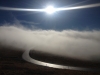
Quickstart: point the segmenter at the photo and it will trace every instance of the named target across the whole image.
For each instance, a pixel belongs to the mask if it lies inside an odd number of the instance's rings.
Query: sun
[[[47,6],[49,7],[45,8],[45,12],[49,14],[53,14],[55,12],[55,8],[52,6]]]

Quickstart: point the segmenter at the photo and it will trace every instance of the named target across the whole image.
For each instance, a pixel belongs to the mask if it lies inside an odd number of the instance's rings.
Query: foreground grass
[[[40,66],[30,63],[27,62],[23,60],[21,56],[22,56],[23,51],[18,51],[17,49],[13,48],[6,48],[2,47],[4,48],[0,48],[0,75],[100,75],[100,73],[99,72],[95,72],[83,71],[70,70],[66,69],[57,69],[46,67]]]

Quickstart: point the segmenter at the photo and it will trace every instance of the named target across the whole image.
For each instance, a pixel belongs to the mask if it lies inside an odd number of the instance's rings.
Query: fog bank
[[[32,49],[36,50],[43,51],[59,55],[67,57],[67,56],[70,57],[80,59],[87,60],[100,61],[100,32],[99,30],[87,31],[83,30],[85,31],[69,30],[62,30],[64,31],[49,30],[35,29],[31,30],[33,29],[28,29],[21,26],[17,27],[19,25],[8,25],[10,26],[2,25],[4,26],[0,26],[0,44],[14,47],[21,48],[25,50],[29,50]]]

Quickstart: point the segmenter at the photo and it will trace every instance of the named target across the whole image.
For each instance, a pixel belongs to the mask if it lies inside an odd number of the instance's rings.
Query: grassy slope
[[[9,47],[11,48],[5,47],[7,48],[3,47],[0,47],[0,75],[100,75],[100,73],[94,72],[88,72],[82,71],[68,70],[65,69],[65,70],[51,68],[40,66],[33,64],[29,63],[25,61],[21,58],[23,51],[18,51],[18,49],[13,48]]]

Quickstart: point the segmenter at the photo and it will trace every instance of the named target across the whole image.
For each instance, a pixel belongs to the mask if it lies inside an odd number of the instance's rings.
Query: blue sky
[[[40,13],[40,12],[29,12],[29,11],[25,12],[24,11],[22,12],[22,11],[3,11],[3,10],[0,10],[0,24],[7,22],[7,23],[12,23],[14,21],[14,18],[15,18],[20,21],[21,20],[22,21],[23,20],[23,21],[27,21],[27,22],[34,22],[34,23],[39,23],[39,24],[34,24],[34,26],[36,26],[37,28],[46,29],[47,30],[47,29],[54,29],[55,30],[75,29],[75,30],[93,30],[93,29],[99,30],[100,29],[100,7],[95,7],[95,8],[88,8],[88,9],[79,9],[79,10],[68,10],[68,11],[60,11],[60,12],[55,13],[51,15],[49,15],[45,13]],[[59,0],[59,1],[58,0],[20,0],[19,2],[18,0],[0,0],[0,6],[5,6],[5,7],[16,7],[16,8],[45,8],[47,5],[54,5],[55,7],[64,7],[64,6],[77,6],[77,5],[86,5],[87,4],[99,3],[100,2],[100,0],[87,0],[86,2],[85,0]],[[24,24],[25,26],[30,27],[30,24]],[[79,3],[79,2],[83,2],[83,3]],[[76,3],[79,3],[79,4],[76,4]],[[73,4],[76,4],[76,5],[73,5]],[[85,1],[84,3],[83,1]]]

